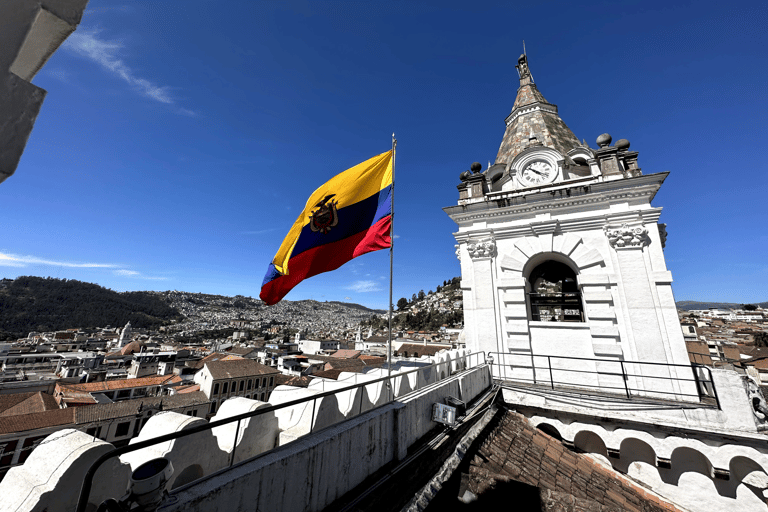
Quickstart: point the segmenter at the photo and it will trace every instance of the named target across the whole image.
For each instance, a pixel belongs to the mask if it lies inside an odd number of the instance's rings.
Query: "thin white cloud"
[[[361,293],[374,292],[383,290],[379,286],[379,284],[374,281],[366,280],[359,280],[361,281],[356,281],[346,288],[346,289]]]
[[[20,255],[4,252],[0,252],[0,266],[22,268],[34,265],[41,265],[58,267],[75,268],[114,269],[113,274],[118,276],[154,280],[164,280],[169,279],[166,277],[157,277],[147,276],[138,271],[121,268],[125,265],[106,263],[84,262],[85,263],[57,260],[53,260],[27,255]]]
[[[72,268],[115,268],[121,266],[116,264],[96,263],[79,263],[63,261],[50,260],[33,256],[23,255],[19,255],[8,253],[0,252],[0,266],[25,267],[29,265],[43,265],[58,266]]]
[[[135,276],[140,275],[138,271],[129,270],[125,269],[120,269],[113,272],[116,273],[114,274],[121,276]]]
[[[118,56],[125,45],[119,41],[110,41],[97,37],[100,31],[94,29],[90,30],[81,28],[67,39],[63,47],[73,52],[89,59],[97,63],[105,69],[122,79],[140,93],[159,102],[167,104],[174,104],[175,100],[171,96],[169,86],[160,86],[144,78],[140,77]],[[194,115],[193,111],[181,108],[180,113],[187,115]]]
[[[44,73],[64,83],[70,83],[70,79],[71,73],[67,70],[59,68],[52,68],[50,69],[45,69]]]
[[[125,269],[118,269],[113,272],[114,274],[119,276],[149,280],[164,280],[169,279],[166,277],[159,277],[147,276],[137,271]]]
[[[275,231],[276,228],[271,228],[269,229],[260,230],[252,231],[245,231],[241,232],[241,234],[248,235],[259,235],[269,233]]]
[[[186,108],[179,108],[178,111],[179,114],[185,115],[189,117],[196,117],[198,116],[197,112],[191,110]]]

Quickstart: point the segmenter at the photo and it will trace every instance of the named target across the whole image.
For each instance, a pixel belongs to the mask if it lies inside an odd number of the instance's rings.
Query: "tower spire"
[[[532,144],[546,146],[554,149],[564,155],[573,148],[580,146],[580,142],[559,116],[557,106],[548,102],[539,91],[533,79],[528,62],[524,46],[524,52],[519,58],[516,67],[520,80],[516,98],[511,112],[506,119],[506,130],[495,163],[509,163],[521,152]]]

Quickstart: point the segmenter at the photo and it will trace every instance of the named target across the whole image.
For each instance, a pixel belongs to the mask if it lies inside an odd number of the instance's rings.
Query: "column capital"
[[[607,225],[603,228],[605,234],[610,244],[614,249],[627,248],[641,248],[649,244],[648,231],[643,224],[635,226],[631,226],[626,222],[619,227]]]
[[[493,258],[496,254],[496,246],[495,239],[493,236],[476,241],[468,241],[467,246],[468,253],[473,260],[482,259],[488,259]]]

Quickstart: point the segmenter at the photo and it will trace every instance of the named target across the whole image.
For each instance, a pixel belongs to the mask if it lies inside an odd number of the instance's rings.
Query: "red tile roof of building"
[[[498,424],[487,437],[488,441],[480,446],[469,467],[466,483],[468,490],[480,497],[478,504],[482,504],[482,493],[493,489],[499,481],[512,480],[540,488],[542,495],[557,501],[567,497],[567,502],[578,507],[569,510],[611,510],[631,512],[644,512],[681,511],[678,508],[613,469],[603,466],[587,455],[575,453],[569,450],[558,440],[535,428],[522,414],[506,411]]]
[[[235,357],[239,358],[239,356],[234,356],[230,354],[222,352],[214,352],[196,362],[188,365],[193,368],[202,369],[206,363],[225,359],[226,358],[231,358]]]
[[[59,408],[58,404],[53,396],[49,394],[41,392],[30,392],[14,394],[0,395],[0,416],[10,416],[40,412]]]
[[[181,377],[173,375],[166,375],[162,376],[156,376],[127,379],[110,380],[97,382],[77,384],[66,384],[58,383],[56,386],[57,390],[72,392],[76,392],[97,393],[102,392],[153,386],[166,386],[180,383],[182,381]]]
[[[313,378],[306,376],[296,376],[280,374],[275,376],[275,385],[287,385],[297,387],[307,387]]]
[[[5,417],[0,417],[0,435],[4,434],[34,430],[50,427],[67,425],[75,423],[75,414],[76,408],[65,408],[33,413]]]
[[[279,374],[279,371],[271,367],[264,365],[253,360],[241,358],[237,360],[223,360],[210,362],[205,365],[214,380],[225,379],[238,378],[263,375]]]
[[[343,371],[338,369],[332,369],[328,370],[317,371],[312,374],[314,377],[323,378],[334,380],[337,380],[339,376]]]
[[[332,357],[346,359],[352,359],[357,358],[361,355],[361,351],[357,350],[341,349],[336,351],[332,355],[331,353]]]
[[[184,386],[176,389],[176,393],[190,393],[200,391],[200,385],[198,384],[194,384],[196,385]]]

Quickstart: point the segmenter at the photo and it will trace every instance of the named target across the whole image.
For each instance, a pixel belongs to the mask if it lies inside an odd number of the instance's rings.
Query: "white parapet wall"
[[[645,403],[641,400],[630,400],[584,394],[572,390],[560,389],[551,391],[543,390],[532,390],[521,386],[503,390],[503,395],[506,402],[515,406],[526,406],[568,413],[599,416],[604,416],[610,410],[610,417],[617,420],[685,428],[727,434],[737,433],[751,435],[758,433],[759,422],[754,413],[748,397],[748,391],[745,377],[732,370],[720,369],[713,369],[711,373],[719,401],[720,409],[714,407],[714,399],[710,407],[682,402],[670,402],[663,404],[651,402]]]
[[[451,396],[470,401],[491,386],[490,372],[483,366],[445,379],[379,408],[301,438],[295,442],[281,447],[259,458],[180,491],[175,495],[177,501],[164,507],[164,512],[200,512],[212,510],[245,510],[320,511],[362,482],[385,464],[405,457],[408,447],[438,425],[431,421],[433,404]]]
[[[64,429],[48,436],[42,443],[35,448],[23,465],[11,468],[0,484],[0,511],[28,511],[67,512],[73,510],[85,475],[93,462],[114,448],[111,444],[94,438],[82,432],[72,429]],[[130,467],[116,459],[112,459],[103,465],[100,472],[94,478],[92,495],[94,502],[98,503],[110,497],[119,497],[124,494],[131,471]]]
[[[541,430],[572,444],[577,450],[589,453],[620,471],[640,481],[659,494],[692,512],[767,512],[768,487],[768,439],[761,431],[762,420],[755,414],[749,399],[746,377],[732,370],[712,369],[712,376],[720,407],[700,406],[684,402],[663,404],[583,395],[558,391],[545,392],[522,388],[502,390],[505,401],[527,416]]]
[[[146,461],[163,456],[172,462],[174,472],[166,487],[169,491],[184,486],[177,494],[177,502],[162,510],[258,509],[263,510],[320,510],[361,482],[385,464],[404,458],[409,446],[438,425],[431,418],[433,403],[442,403],[449,396],[469,402],[491,386],[490,369],[484,364],[461,372],[478,361],[467,362],[469,354],[456,350],[423,360],[425,364],[438,364],[408,375],[398,374],[415,369],[410,363],[393,367],[391,374],[399,380],[395,387],[395,400],[388,403],[390,392],[382,382],[374,384],[242,420],[238,429],[235,422],[129,453],[107,462],[97,471],[89,503],[94,509],[107,497],[118,499],[125,494],[131,472]],[[50,435],[32,453],[24,465],[11,468],[0,485],[0,511],[70,511],[74,509],[86,471],[96,459],[113,449],[112,445],[75,430],[66,430]],[[237,397],[224,402],[211,423],[269,406],[323,393],[322,387],[294,388],[283,386],[275,389],[268,403]],[[205,420],[171,412],[154,415],[144,426],[134,443],[205,424]],[[325,383],[325,392],[386,376],[387,370],[376,369],[366,374],[347,374],[341,382]],[[229,467],[230,459],[236,465],[228,471],[220,471]],[[191,482],[210,475],[214,476],[196,483]],[[262,457],[247,460],[266,452]]]

